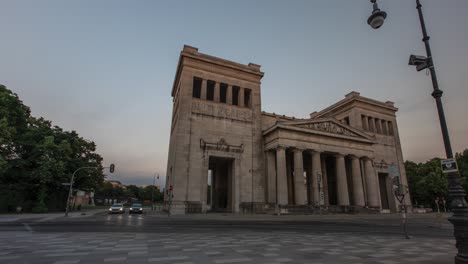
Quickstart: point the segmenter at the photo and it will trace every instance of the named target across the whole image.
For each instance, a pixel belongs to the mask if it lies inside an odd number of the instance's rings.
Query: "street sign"
[[[322,190],[320,193],[320,205],[324,205],[324,193]]]
[[[457,172],[458,170],[456,160],[452,158],[453,159],[449,159],[441,160],[441,162],[443,173]]]
[[[172,191],[173,190],[173,186],[171,184],[169,190]]]

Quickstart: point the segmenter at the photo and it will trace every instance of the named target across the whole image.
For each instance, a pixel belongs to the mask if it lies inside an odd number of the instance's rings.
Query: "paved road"
[[[407,240],[402,237],[399,217],[395,215],[359,216],[339,215],[317,216],[249,216],[221,215],[168,216],[157,214],[135,215],[108,215],[103,212],[86,217],[68,218],[59,217],[52,220],[43,221],[39,219],[17,219],[0,223],[0,263],[100,263],[104,262],[135,263],[379,263],[387,264],[406,263],[452,263],[455,250],[451,226],[444,219],[440,225],[433,216],[411,216],[409,229],[412,238]]]

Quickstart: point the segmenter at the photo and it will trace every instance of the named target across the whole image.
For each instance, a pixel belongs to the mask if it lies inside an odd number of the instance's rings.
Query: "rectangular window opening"
[[[227,91],[228,85],[224,83],[221,83],[220,86],[220,102],[222,103],[226,103],[227,101]]]
[[[344,122],[346,125],[350,125],[350,121],[349,117],[345,117],[344,120]]]
[[[238,104],[239,106],[239,97],[240,87],[236,86],[233,86],[232,89],[232,104],[237,106]]]
[[[251,106],[251,90],[249,89],[244,89],[244,106],[250,108]]]
[[[212,101],[214,101],[214,96],[215,82],[210,80],[208,80],[207,83],[207,94],[206,99]]]
[[[201,98],[201,93],[202,79],[198,78],[199,77],[194,77],[193,80],[193,87],[192,96],[195,98]]]
[[[383,120],[381,120],[382,133],[386,135],[388,135],[387,126],[386,127],[387,121]]]

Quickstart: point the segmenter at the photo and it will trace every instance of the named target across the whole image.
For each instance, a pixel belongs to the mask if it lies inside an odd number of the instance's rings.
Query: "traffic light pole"
[[[65,217],[67,217],[69,212],[70,203],[70,199],[72,195],[73,189],[74,178],[76,173],[81,170],[90,169],[99,169],[99,167],[81,167],[74,171],[71,178],[69,191],[66,204]],[[113,173],[116,165],[112,164],[108,167],[103,167],[103,169],[109,168],[110,169],[110,173]]]
[[[76,173],[81,170],[88,169],[97,169],[97,167],[81,167],[74,171],[71,178],[69,192],[66,205],[65,217],[69,216],[68,215],[70,204],[70,199],[72,195],[73,189],[74,178]]]

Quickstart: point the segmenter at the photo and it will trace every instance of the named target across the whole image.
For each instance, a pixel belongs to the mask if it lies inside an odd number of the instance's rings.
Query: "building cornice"
[[[394,107],[394,103],[389,101],[385,102],[383,102],[369,98],[361,96],[360,97],[360,93],[353,91],[345,96],[345,99],[341,100],[338,102],[318,112],[311,113],[310,116],[312,118],[320,118],[327,114],[344,106],[347,104],[354,102],[354,101],[372,105],[390,110],[394,112],[398,111],[398,108]]]
[[[209,55],[198,52],[198,48],[193,47],[185,45],[180,55],[175,77],[171,93],[171,96],[174,96],[177,88],[177,84],[183,67],[185,58],[189,58],[222,67],[254,75],[261,79],[264,75],[264,73],[260,71],[261,66],[257,64],[251,63],[246,65],[231,61]]]

